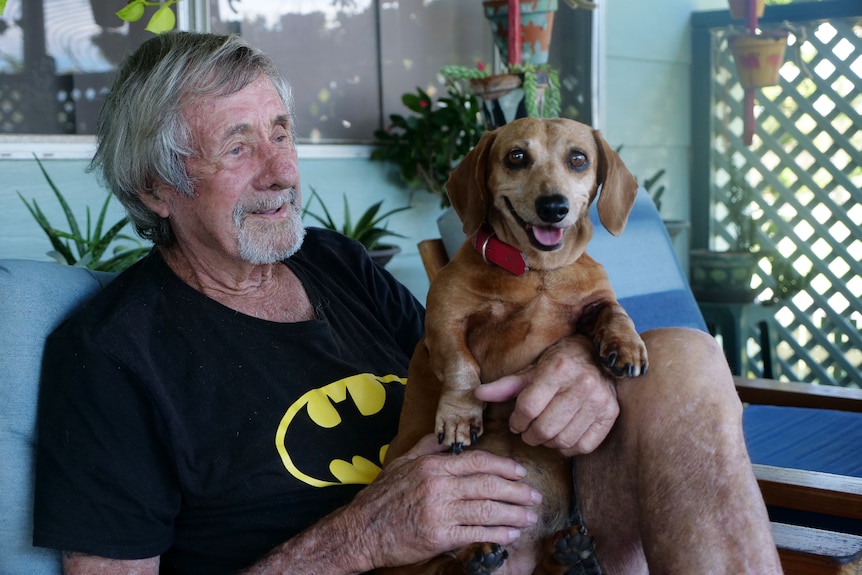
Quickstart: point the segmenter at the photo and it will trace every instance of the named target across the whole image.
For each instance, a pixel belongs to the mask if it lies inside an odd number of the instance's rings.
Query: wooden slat
[[[838,533],[805,527],[776,523],[772,523],[772,529],[781,562],[786,575],[824,575],[828,574],[845,575],[862,575],[862,537],[858,536]]]
[[[428,239],[419,242],[417,246],[429,280],[433,280],[440,268],[448,263],[448,256],[446,253],[444,245],[441,239]]]
[[[749,379],[735,375],[734,381],[741,400],[746,403],[829,409],[856,412],[862,412],[862,390],[857,389],[823,385],[816,385],[794,382],[783,382],[765,379]]]
[[[768,505],[858,519],[862,519],[862,478],[853,477],[796,469],[784,468],[755,464],[754,470],[765,501]]]

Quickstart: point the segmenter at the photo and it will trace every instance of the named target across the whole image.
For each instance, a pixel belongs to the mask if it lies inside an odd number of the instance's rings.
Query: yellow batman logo
[[[287,448],[289,431],[292,425],[296,428],[309,424],[319,429],[333,429],[342,424],[345,413],[353,412],[362,417],[370,417],[381,413],[387,405],[388,394],[385,384],[398,383],[405,385],[407,380],[394,375],[378,376],[367,372],[342,379],[305,393],[287,409],[278,426],[275,439],[276,447],[284,466],[291,475],[304,483],[317,487],[350,484],[368,484],[378,475],[388,444],[380,447],[364,446],[364,455],[354,450],[351,454],[349,446],[361,443],[361,438],[346,437],[343,433],[333,437],[332,445],[340,445],[348,451],[343,458],[333,458],[328,463],[328,471],[336,480],[316,478],[296,466]],[[389,409],[401,408],[390,401]],[[291,445],[296,445],[298,440],[294,439]],[[301,431],[294,434],[302,437]],[[394,416],[397,423],[397,410]]]

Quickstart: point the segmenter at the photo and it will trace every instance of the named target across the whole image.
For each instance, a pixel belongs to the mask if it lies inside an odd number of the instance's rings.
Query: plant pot
[[[765,5],[765,0],[728,0],[730,12],[733,19],[742,20],[747,18],[747,5],[748,1],[756,2],[756,14],[757,18],[763,17]]]
[[[788,32],[784,30],[779,30],[756,35],[744,34],[731,37],[729,42],[740,83],[745,88],[756,88],[775,85],[779,83],[779,70],[784,61]]]
[[[520,0],[522,56],[522,63],[532,63],[536,65],[546,64],[548,59],[554,16],[558,6],[557,0]],[[494,40],[504,62],[508,63],[508,0],[485,0],[483,4],[485,17],[490,21]]]
[[[707,250],[691,250],[689,261],[691,289],[698,301],[707,302],[734,303],[738,302],[747,303],[752,302],[757,294],[757,290],[751,288],[751,281],[760,258],[757,254],[746,252],[714,252]]]
[[[386,266],[394,256],[401,252],[401,248],[398,246],[381,246],[380,248],[373,250],[369,250],[368,253],[372,260],[382,267]]]
[[[523,74],[500,74],[484,78],[470,79],[470,90],[479,99],[487,129],[492,130],[502,126],[515,119],[528,116]],[[546,73],[538,72],[535,98],[540,117],[543,107],[545,90],[548,85],[548,77]]]

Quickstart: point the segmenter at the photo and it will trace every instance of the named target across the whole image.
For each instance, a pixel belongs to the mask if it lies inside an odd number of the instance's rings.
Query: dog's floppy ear
[[[623,231],[637,194],[638,184],[617,153],[609,145],[598,130],[593,131],[599,153],[598,180],[602,185],[597,204],[599,218],[605,228],[612,234],[618,236]]]
[[[487,200],[486,187],[487,177],[486,170],[490,149],[496,137],[496,131],[485,133],[477,144],[461,161],[451,173],[446,184],[447,193],[452,206],[462,222],[463,230],[468,237],[472,236],[480,227],[484,221],[487,211]]]

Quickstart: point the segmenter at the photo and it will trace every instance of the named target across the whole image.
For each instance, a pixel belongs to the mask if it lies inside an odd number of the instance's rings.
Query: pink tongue
[[[531,229],[536,240],[541,244],[545,246],[552,246],[557,244],[561,241],[563,234],[563,230],[559,228],[549,227],[544,228],[535,226]]]

